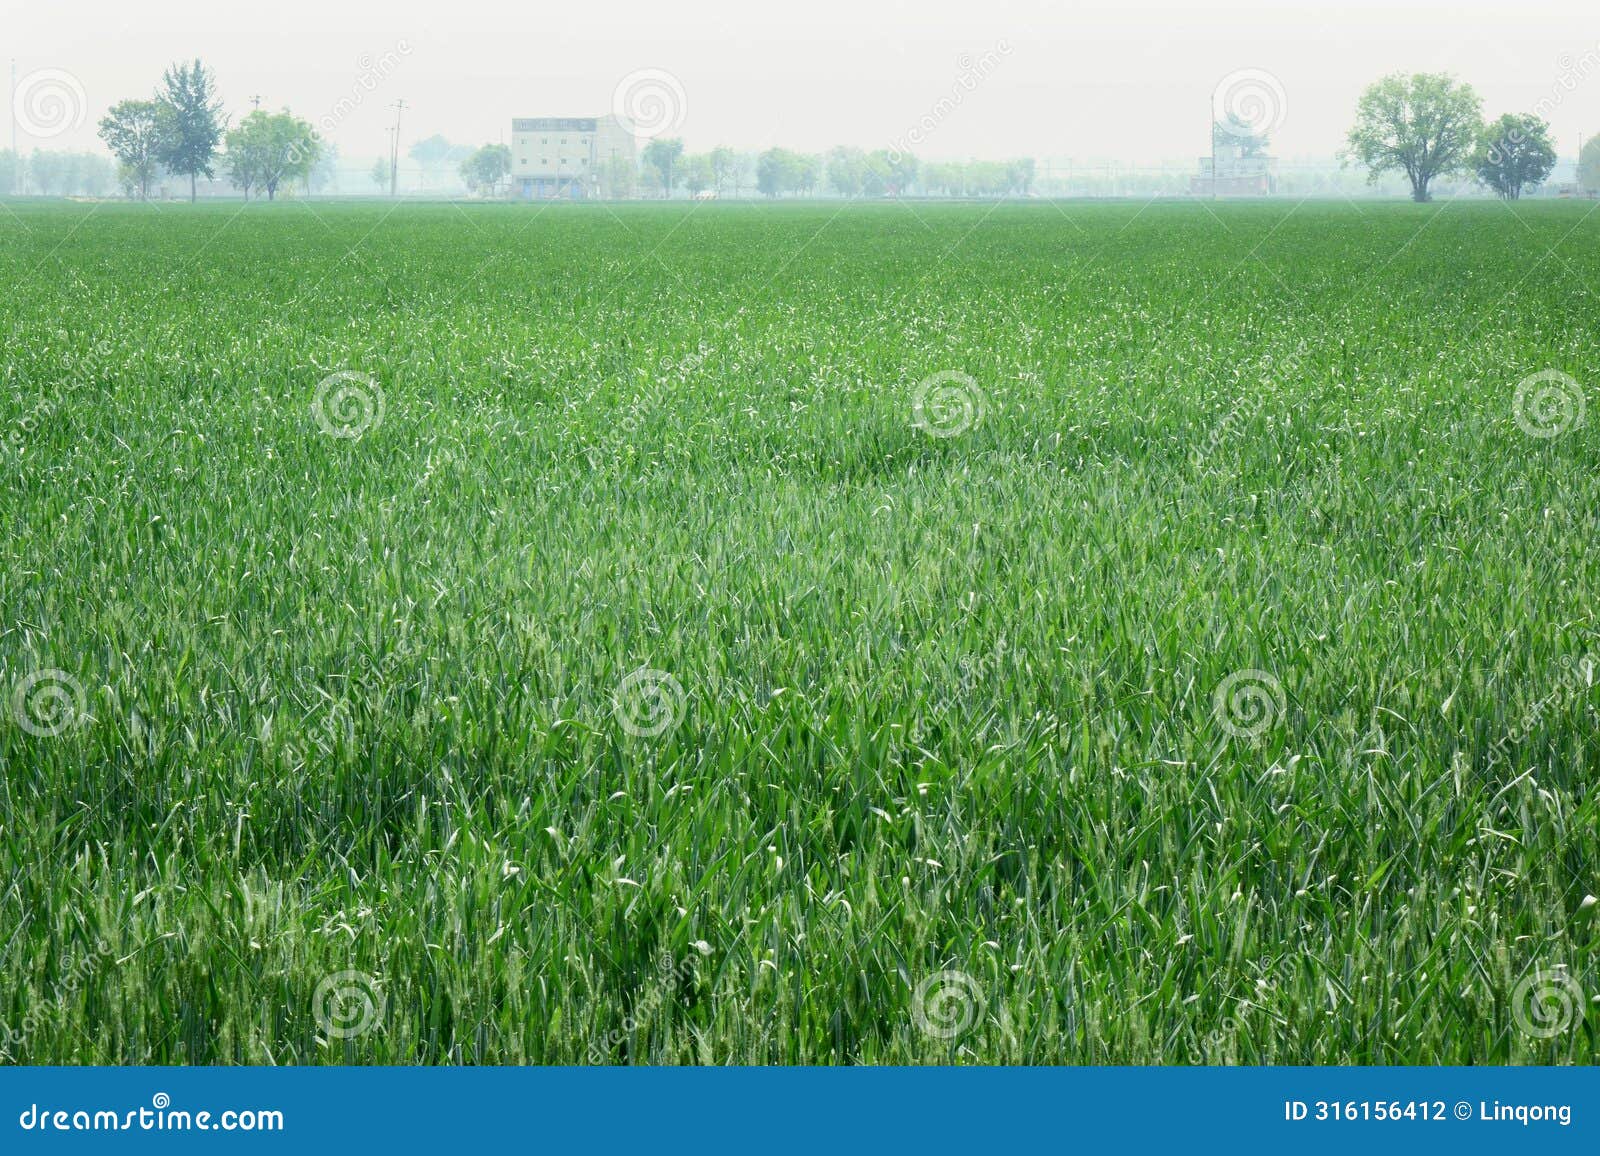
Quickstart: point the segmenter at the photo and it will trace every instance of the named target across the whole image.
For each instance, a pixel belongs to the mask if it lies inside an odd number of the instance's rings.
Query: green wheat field
[[[297,203],[199,206],[0,204],[0,543],[0,1058],[19,1063],[1594,1063],[1600,1053],[1600,606],[1600,215],[1591,203],[1098,203],[487,206]]]

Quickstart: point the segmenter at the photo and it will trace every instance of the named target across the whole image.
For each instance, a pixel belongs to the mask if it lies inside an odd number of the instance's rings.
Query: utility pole
[[[12,57],[11,62],[11,83],[9,108],[10,114],[10,136],[13,170],[12,195],[20,195],[22,188],[22,165],[17,143],[17,128],[18,120],[16,107],[17,71],[16,59]]]
[[[251,97],[250,98],[251,103],[254,110],[259,110],[261,102],[263,98],[258,94]]]
[[[391,145],[391,197],[395,197],[397,193],[398,157],[398,144],[400,132],[401,115],[405,106],[404,99],[399,99],[392,106],[396,112],[396,118]]]
[[[1213,109],[1210,117],[1211,163],[1211,189],[1213,201],[1217,200],[1217,159],[1216,136],[1216,123],[1215,110]]]

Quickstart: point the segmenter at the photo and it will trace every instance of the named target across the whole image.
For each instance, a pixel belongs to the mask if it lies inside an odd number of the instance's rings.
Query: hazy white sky
[[[1330,156],[1340,145],[1361,86],[1389,70],[1445,70],[1471,82],[1485,99],[1485,112],[1530,111],[1545,98],[1563,156],[1574,152],[1579,134],[1600,132],[1600,10],[1594,0],[1359,0],[1341,3],[1263,0],[1222,4],[1160,0],[812,0],[786,6],[751,0],[595,0],[565,4],[476,0],[282,0],[245,6],[198,0],[0,0],[0,55],[14,56],[24,89],[40,96],[39,69],[65,70],[82,86],[84,109],[54,136],[19,135],[21,148],[96,148],[95,121],[121,97],[147,94],[169,61],[198,55],[216,71],[230,113],[237,117],[253,94],[322,125],[347,159],[384,153],[390,101],[405,98],[402,145],[436,132],[466,144],[502,139],[514,115],[593,115],[611,110],[618,81],[641,69],[662,70],[687,148],[787,146],[818,151],[837,143],[885,148],[897,139],[922,157],[1114,157],[1136,163],[1204,153],[1213,91],[1222,78],[1241,69],[1265,70],[1281,85],[1283,100],[1273,151],[1279,156]]]

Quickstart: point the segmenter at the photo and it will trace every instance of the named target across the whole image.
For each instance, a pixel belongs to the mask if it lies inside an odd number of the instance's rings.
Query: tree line
[[[29,156],[0,149],[0,190],[20,192],[28,191],[45,196],[103,196],[115,187],[116,171],[108,159],[96,153],[35,150]]]
[[[840,145],[821,155],[774,147],[758,153],[744,153],[722,146],[700,154],[686,154],[681,139],[667,138],[649,141],[642,153],[637,188],[631,183],[630,174],[601,174],[607,195],[630,196],[642,191],[646,196],[670,196],[681,187],[693,197],[708,193],[739,195],[748,190],[773,198],[789,195],[809,196],[827,190],[848,198],[896,196],[919,192],[931,195],[970,196],[1029,195],[1035,179],[1036,163],[1031,157],[1002,163],[984,161],[923,163],[909,153],[884,149],[872,151]]]
[[[131,194],[147,200],[151,186],[163,172],[189,178],[191,202],[196,198],[198,178],[214,179],[218,165],[248,200],[253,190],[273,199],[282,183],[310,177],[326,150],[310,124],[285,110],[275,113],[255,109],[229,128],[218,98],[214,74],[197,59],[169,67],[150,99],[125,99],[112,106],[99,123],[99,135],[118,162],[118,180]]]
[[[289,112],[255,109],[230,128],[217,95],[215,75],[198,60],[169,66],[150,98],[121,100],[99,121],[99,135],[116,159],[115,178],[130,194],[144,200],[163,173],[188,178],[192,201],[200,178],[214,179],[219,169],[248,199],[254,192],[272,199],[286,182],[326,179],[334,154],[308,123]],[[820,155],[775,147],[756,154],[719,146],[705,153],[686,153],[681,138],[649,140],[637,165],[618,157],[600,167],[596,190],[605,197],[670,196],[680,188],[695,196],[753,191],[769,197],[808,196],[826,190],[848,198],[906,195],[988,196],[1031,195],[1037,174],[1034,160],[925,162],[898,150],[869,150],[840,146]],[[1403,173],[1417,202],[1430,200],[1436,181],[1466,175],[1507,200],[1547,181],[1557,158],[1548,123],[1535,114],[1506,113],[1485,123],[1481,99],[1471,86],[1444,74],[1393,74],[1367,87],[1340,159],[1365,166],[1373,182],[1386,173]],[[30,160],[0,152],[0,187],[19,188],[24,169],[34,189],[47,195],[101,194],[108,183],[105,162],[89,154],[35,153]],[[454,163],[468,188],[485,196],[499,195],[511,172],[511,151],[503,143],[463,149],[437,136],[414,144],[410,154],[430,172]],[[1266,135],[1219,124],[1218,140],[1237,145],[1247,157],[1265,155]],[[1578,180],[1585,189],[1600,189],[1600,140],[1597,136],[1581,149]],[[380,187],[390,183],[389,162],[379,159],[371,176]]]

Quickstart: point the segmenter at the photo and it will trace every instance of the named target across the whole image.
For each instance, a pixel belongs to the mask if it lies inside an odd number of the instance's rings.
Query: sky
[[[1272,124],[1272,153],[1285,158],[1330,158],[1340,148],[1362,86],[1391,71],[1448,71],[1478,89],[1487,115],[1544,107],[1563,156],[1575,153],[1580,134],[1600,133],[1600,21],[1594,0],[1505,0],[1185,3],[1174,0],[812,0],[787,6],[740,0],[600,0],[565,4],[471,0],[276,0],[270,5],[220,5],[214,1],[0,0],[0,59],[14,57],[19,89],[11,92],[20,148],[98,149],[94,124],[115,100],[148,94],[169,62],[198,56],[215,71],[229,115],[237,119],[258,95],[265,108],[287,107],[318,127],[348,161],[384,154],[395,101],[403,99],[402,147],[436,132],[465,145],[504,140],[514,116],[589,116],[629,107],[649,132],[683,137],[687,148],[900,148],[927,159],[1080,158],[1151,164],[1205,153],[1212,108],[1231,94]]]

